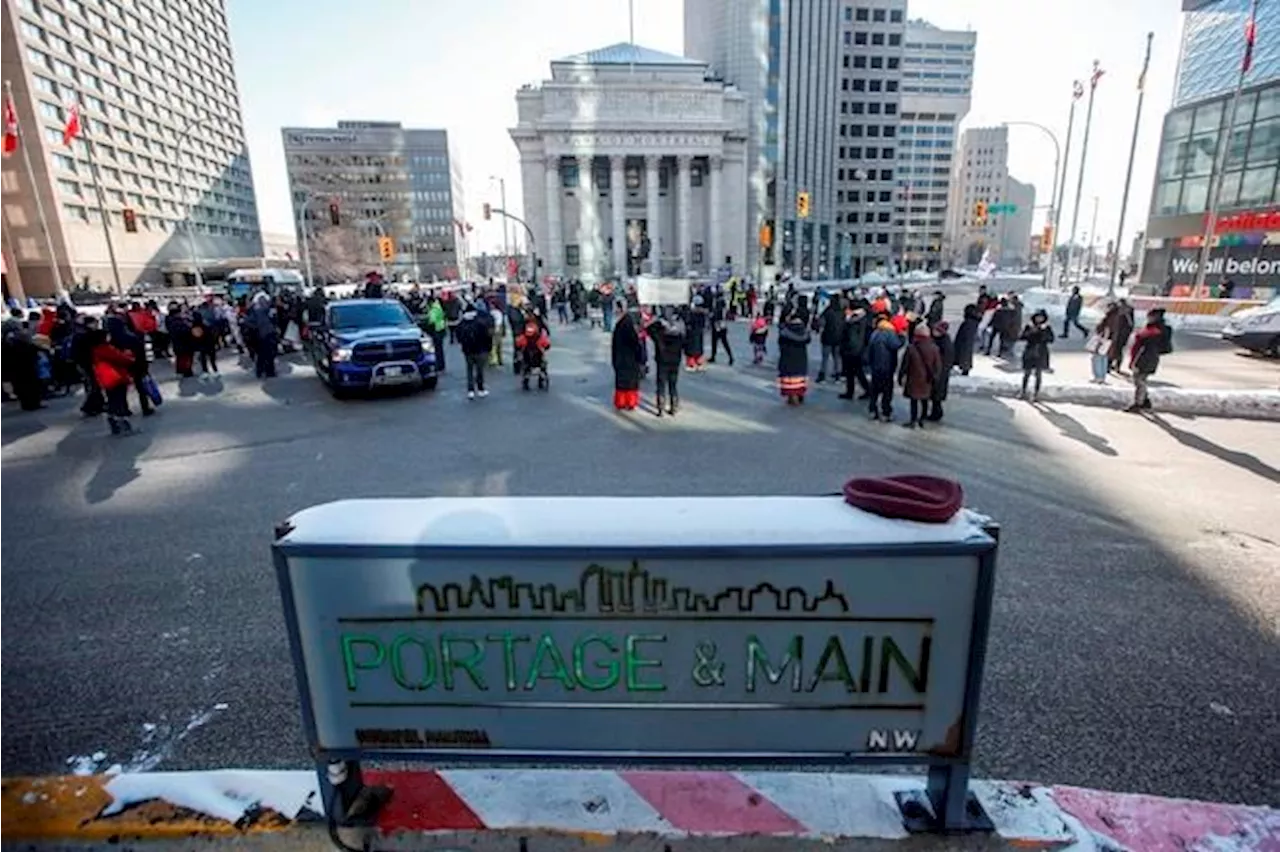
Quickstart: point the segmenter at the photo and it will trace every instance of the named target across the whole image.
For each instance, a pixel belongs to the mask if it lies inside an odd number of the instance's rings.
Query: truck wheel
[[[1280,335],[1278,335],[1272,339],[1264,351],[1264,355],[1273,358],[1280,358]]]

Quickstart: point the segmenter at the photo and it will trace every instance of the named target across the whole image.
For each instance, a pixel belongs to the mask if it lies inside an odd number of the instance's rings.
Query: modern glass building
[[[1206,281],[1211,287],[1229,276],[1237,286],[1235,294],[1271,295],[1280,280],[1280,231],[1266,230],[1280,204],[1277,175],[1280,170],[1280,40],[1259,38],[1233,120],[1231,104],[1243,57],[1249,0],[1184,2],[1186,13],[1173,107],[1165,117],[1141,267],[1141,282],[1178,287],[1193,283],[1211,193],[1211,175],[1220,142],[1227,145],[1215,239],[1211,246]],[[1280,31],[1280,0],[1264,0],[1259,5],[1257,28],[1260,33]]]

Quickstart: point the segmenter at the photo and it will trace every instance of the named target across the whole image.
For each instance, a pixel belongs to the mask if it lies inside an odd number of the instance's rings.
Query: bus
[[[232,271],[226,278],[226,294],[229,300],[237,301],[242,297],[250,296],[257,291],[265,292],[272,297],[285,290],[293,290],[301,293],[305,287],[305,279],[297,270],[282,268],[245,268]]]

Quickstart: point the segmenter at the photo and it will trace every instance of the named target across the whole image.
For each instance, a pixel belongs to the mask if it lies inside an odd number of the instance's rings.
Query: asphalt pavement
[[[345,497],[510,494],[800,494],[833,492],[849,476],[921,471],[961,480],[970,505],[994,516],[1004,526],[995,606],[975,767],[979,775],[1258,804],[1280,804],[1280,585],[1276,517],[1280,454],[1274,423],[1126,415],[1102,409],[965,398],[951,400],[945,427],[918,432],[872,422],[828,387],[817,389],[803,408],[784,407],[773,391],[773,368],[747,366],[746,328],[732,330],[739,363],[680,378],[684,409],[675,420],[612,411],[607,338],[600,330],[554,328],[549,393],[523,393],[505,370],[493,375],[489,399],[466,400],[456,351],[438,392],[335,402],[300,359],[284,362],[281,377],[258,383],[229,357],[220,380],[177,382],[161,367],[165,405],[136,438],[110,439],[103,422],[81,422],[72,399],[26,415],[6,404],[2,425],[2,746],[4,776],[122,768],[304,767],[308,763],[269,551],[273,524],[305,506]]]

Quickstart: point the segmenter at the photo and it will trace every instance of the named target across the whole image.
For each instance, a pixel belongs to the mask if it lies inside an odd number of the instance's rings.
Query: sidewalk
[[[466,770],[367,772],[367,782],[389,785],[395,793],[380,815],[372,846],[379,849],[417,847],[515,850],[525,838],[529,852],[604,847],[641,850],[744,849],[783,852],[811,849],[907,849],[911,850],[1065,848],[1075,851],[1128,849],[1137,852],[1212,849],[1216,852],[1275,852],[1280,849],[1280,812],[1270,808],[1205,803],[1069,787],[976,781],[971,786],[996,828],[995,833],[961,839],[907,835],[893,793],[923,788],[922,776],[773,772],[555,770]],[[248,849],[321,849],[328,839],[312,771],[209,771],[4,780],[2,797],[4,842],[41,850],[62,843],[146,841],[148,848],[190,848],[199,836],[201,847]]]
[[[1188,379],[1188,371],[1168,369],[1163,364],[1151,382],[1150,393],[1154,412],[1164,413],[1258,419],[1280,421],[1280,365],[1275,368],[1272,387],[1239,387],[1241,383],[1210,379],[1204,383],[1180,384]],[[1128,375],[1109,375],[1105,385],[1092,384],[1088,353],[1054,351],[1051,357],[1052,371],[1044,374],[1040,400],[1047,402],[1061,402],[1124,409],[1133,402],[1133,386]],[[953,375],[950,385],[951,392],[966,395],[1014,397],[1020,392],[1022,375],[1020,354],[1016,351],[1005,360],[975,354],[973,369],[968,377]]]

